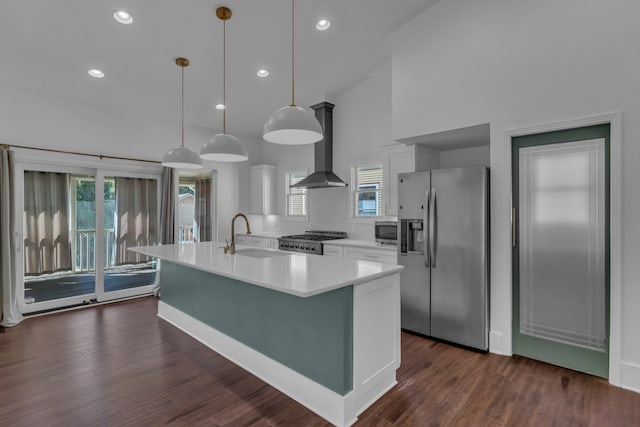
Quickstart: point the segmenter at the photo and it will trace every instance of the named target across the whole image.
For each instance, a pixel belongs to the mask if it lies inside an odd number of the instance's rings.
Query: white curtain
[[[198,242],[212,241],[211,201],[211,179],[197,179],[195,185],[195,216],[194,216],[196,228],[194,234],[197,238]]]
[[[27,171],[24,174],[24,219],[23,224],[24,246],[24,269],[25,275],[37,275],[54,272],[71,270],[71,249],[69,235],[69,175],[64,173]]]
[[[13,211],[14,206],[12,177],[14,161],[12,152],[5,147],[0,147],[0,292],[0,325],[7,327],[16,325],[24,319],[19,311],[16,276],[14,265],[14,258],[16,242],[13,236],[13,228],[14,224]]]
[[[158,242],[157,215],[157,181],[153,179],[131,178],[123,178],[117,177],[115,182],[116,204],[117,217],[116,222],[116,265],[143,263],[149,261],[149,257],[127,250],[132,247],[153,245]]]
[[[164,167],[162,175],[161,190],[160,226],[160,244],[173,244],[175,241],[175,230],[174,226],[175,220],[175,201],[177,196],[175,191],[176,173],[175,168]]]
[[[164,167],[163,170],[161,183],[160,232],[160,244],[173,244],[175,241],[175,218],[176,214],[175,209],[177,195],[175,189],[177,174],[175,168]],[[154,295],[159,297],[161,292],[159,279],[160,275],[157,274],[153,289]]]

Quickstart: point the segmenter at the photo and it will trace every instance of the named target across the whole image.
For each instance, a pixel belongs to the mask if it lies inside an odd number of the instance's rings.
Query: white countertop
[[[347,238],[348,239],[343,239],[329,240],[323,241],[323,244],[328,244],[342,246],[346,246],[368,248],[373,248],[388,251],[393,253],[397,252],[397,245],[389,245],[387,244],[383,245],[374,241],[364,240],[351,239]]]
[[[399,272],[403,267],[396,265],[369,261],[328,257],[275,250],[252,248],[238,245],[236,255],[224,254],[220,243],[204,242],[181,244],[139,247],[130,250],[193,268],[271,289],[301,297],[308,297],[351,285],[356,285]],[[241,254],[243,250],[276,252],[281,255],[265,258],[258,258]]]

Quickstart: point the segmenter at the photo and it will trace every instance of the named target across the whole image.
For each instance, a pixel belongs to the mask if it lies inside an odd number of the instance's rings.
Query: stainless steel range
[[[279,238],[279,249],[282,250],[292,251],[319,255],[323,255],[322,241],[347,238],[347,232],[323,231],[306,231],[305,234],[286,236]]]

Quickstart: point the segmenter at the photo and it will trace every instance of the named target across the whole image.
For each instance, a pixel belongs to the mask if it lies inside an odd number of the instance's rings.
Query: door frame
[[[119,299],[133,297],[152,293],[154,288],[160,279],[158,273],[153,283],[136,287],[106,292],[104,289],[104,276],[105,272],[104,257],[104,227],[100,227],[96,229],[96,246],[95,250],[96,264],[96,283],[95,288],[96,298],[98,302],[104,302]],[[104,180],[108,177],[139,178],[156,180],[156,196],[157,204],[156,209],[158,213],[156,227],[159,231],[160,215],[161,193],[161,187],[162,175],[157,173],[124,170],[102,167],[97,170],[96,177],[96,184],[95,195],[104,195]],[[104,224],[104,197],[96,197],[95,205],[96,213],[96,224]]]
[[[502,354],[512,355],[512,322],[513,318],[512,291],[513,283],[511,239],[512,175],[512,138],[521,136],[602,124],[610,124],[610,162],[609,166],[610,176],[609,190],[610,198],[610,230],[610,270],[609,274],[610,292],[609,321],[610,325],[609,348],[609,383],[617,386],[621,386],[622,320],[622,275],[621,257],[622,251],[621,210],[622,155],[621,151],[622,141],[622,112],[609,112],[600,114],[559,121],[508,129],[504,132],[503,156],[504,171],[503,176],[503,207],[509,227],[501,227],[503,233],[500,239],[504,246],[500,259],[508,260],[508,286],[503,287],[503,298],[508,296],[508,310],[503,327],[502,336],[504,347]]]
[[[98,175],[106,171],[123,176],[157,176],[160,184],[162,167],[159,163],[155,164],[125,160],[101,159],[91,156],[41,151],[36,151],[17,147],[12,149],[15,154],[15,168],[13,172],[15,196],[14,207],[15,222],[13,232],[17,242],[16,249],[16,257],[14,265],[16,273],[16,280],[18,284],[19,302],[21,313],[25,314],[40,311],[63,308],[68,306],[85,303],[89,299],[97,299],[98,273],[96,269],[96,286],[91,294],[25,305],[24,296],[24,271],[22,246],[23,236],[24,182],[24,170],[30,170],[58,172],[94,176],[98,185]],[[96,200],[96,209],[102,209],[102,201]],[[96,256],[100,256],[102,249],[96,247]],[[96,210],[96,221],[99,215],[103,215],[102,211]],[[102,189],[96,188],[96,194],[102,194]]]
[[[23,162],[17,154],[14,172],[14,234],[17,244],[15,248],[16,256],[14,261],[15,279],[17,283],[18,305],[22,314],[61,308],[73,305],[82,304],[96,298],[97,275],[94,276],[94,290],[87,294],[44,301],[27,304],[24,295],[25,288],[24,259],[23,247],[24,243],[23,225],[24,217],[24,171],[63,173],[73,175],[90,176],[95,178],[96,174],[95,168],[72,165],[49,164],[32,160]]]

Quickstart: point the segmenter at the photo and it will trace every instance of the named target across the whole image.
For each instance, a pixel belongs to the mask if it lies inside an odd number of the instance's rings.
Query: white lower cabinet
[[[267,237],[250,235],[242,234],[236,234],[236,238],[235,240],[238,245],[244,245],[252,247],[271,249],[278,249],[279,247],[278,239],[276,238]]]
[[[379,262],[397,264],[397,257],[396,252],[384,249],[349,246],[344,246],[336,244],[323,244],[323,256],[331,256],[372,261]]]
[[[323,255],[328,256],[344,257],[343,256],[344,249],[342,246],[336,245],[327,244],[323,244]]]
[[[277,238],[267,238],[267,244],[266,248],[271,249],[279,249],[279,242]]]
[[[396,254],[393,252],[381,249],[352,247],[344,247],[344,257],[348,258],[366,260],[387,263],[391,263],[396,264]]]

